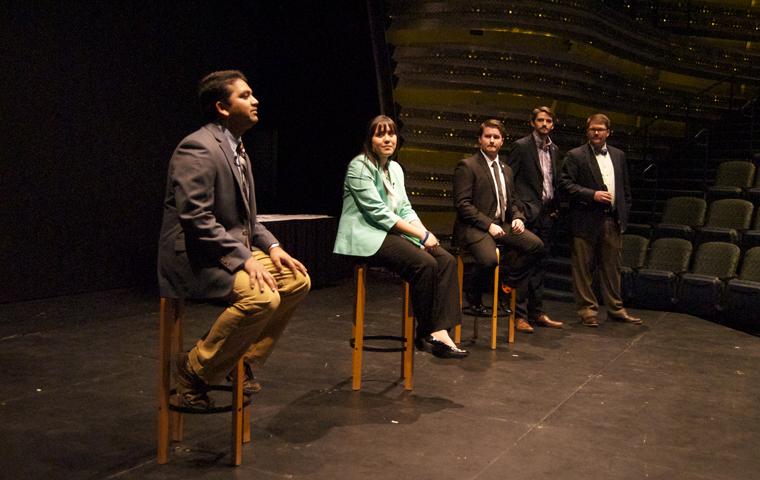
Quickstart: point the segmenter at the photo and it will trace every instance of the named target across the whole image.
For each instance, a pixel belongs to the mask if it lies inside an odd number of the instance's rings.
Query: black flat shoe
[[[435,339],[431,336],[415,339],[415,344],[417,349],[431,353],[435,356],[441,358],[465,358],[470,353],[467,351],[456,347],[452,347],[443,342]]]

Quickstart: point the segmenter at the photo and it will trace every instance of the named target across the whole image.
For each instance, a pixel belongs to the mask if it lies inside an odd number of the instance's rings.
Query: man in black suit
[[[598,327],[597,315],[599,307],[592,285],[594,270],[598,270],[602,296],[608,312],[608,318],[633,324],[642,324],[641,319],[631,316],[623,306],[620,293],[621,287],[620,273],[621,265],[622,232],[626,229],[631,202],[631,197],[625,153],[605,143],[611,132],[609,119],[606,115],[598,113],[587,118],[587,133],[588,143],[569,151],[563,162],[560,178],[560,188],[570,200],[570,224],[573,238],[571,259],[574,293],[578,313],[584,326]]]
[[[552,320],[543,309],[543,295],[545,271],[545,258],[549,256],[553,226],[559,210],[559,202],[557,197],[558,163],[559,148],[554,144],[549,136],[554,127],[555,121],[554,112],[548,107],[542,106],[532,110],[531,119],[532,133],[514,142],[508,152],[506,162],[512,171],[516,197],[520,202],[525,218],[526,227],[544,242],[544,256],[535,266],[534,272],[528,283],[527,296],[522,298],[518,297],[516,315],[538,325],[553,328],[563,328],[562,322]]]
[[[177,359],[178,382],[183,403],[188,406],[209,407],[212,403],[207,394],[210,384],[226,376],[243,355],[246,363],[246,379],[243,388],[249,392],[259,389],[253,379],[251,366],[265,361],[298,304],[310,290],[310,280],[304,266],[285,252],[278,241],[257,219],[256,203],[250,160],[243,147],[241,135],[258,122],[258,101],[253,95],[245,77],[239,70],[212,72],[200,81],[198,92],[202,110],[207,124],[183,139],[175,150],[169,164],[158,258],[158,278],[161,297],[173,298],[219,299],[227,306],[190,351]]]
[[[470,251],[476,262],[471,284],[466,288],[468,302],[473,309],[483,311],[481,295],[488,287],[493,269],[496,265],[496,244],[505,247],[506,253],[502,257],[508,265],[506,283],[517,290],[518,298],[524,297],[528,282],[533,273],[533,267],[543,254],[543,244],[539,238],[525,228],[523,215],[514,196],[511,171],[499,158],[499,151],[503,144],[505,131],[501,121],[490,119],[481,124],[478,137],[480,152],[459,162],[454,173],[454,197],[457,215],[454,227],[454,238],[458,245]],[[532,332],[532,327],[522,318],[518,317],[517,330],[528,333]]]

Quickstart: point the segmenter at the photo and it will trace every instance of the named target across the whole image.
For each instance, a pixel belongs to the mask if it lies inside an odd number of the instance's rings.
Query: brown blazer
[[[235,156],[226,138],[218,125],[210,123],[183,139],[175,150],[169,164],[163,219],[159,243],[158,262],[158,279],[161,296],[172,298],[223,298],[231,293],[234,275],[251,255],[251,248],[256,247],[264,251],[277,240],[256,218],[255,190],[250,165],[247,171],[249,195],[244,196],[238,167],[234,163]]]
[[[498,206],[498,201],[495,188],[488,164],[482,153],[479,152],[473,156],[460,160],[455,170],[453,184],[454,202],[457,212],[454,228],[454,240],[458,246],[465,247],[478,241],[488,235],[488,228],[493,223]],[[510,225],[513,219],[525,219],[517,204],[514,194],[511,169],[500,160],[499,164],[505,177],[506,205],[505,225]]]

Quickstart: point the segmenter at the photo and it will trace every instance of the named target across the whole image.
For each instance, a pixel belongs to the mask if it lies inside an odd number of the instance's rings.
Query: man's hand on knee
[[[252,255],[244,264],[244,270],[250,275],[250,285],[252,289],[257,290],[263,293],[264,291],[265,285],[268,285],[273,292],[277,290],[277,285],[276,281],[272,275],[264,266],[261,262],[257,261]]]
[[[270,258],[275,268],[280,273],[282,270],[284,266],[291,270],[295,277],[296,272],[301,272],[304,276],[308,273],[306,267],[299,261],[289,255],[285,250],[278,246],[271,249],[269,253]]]

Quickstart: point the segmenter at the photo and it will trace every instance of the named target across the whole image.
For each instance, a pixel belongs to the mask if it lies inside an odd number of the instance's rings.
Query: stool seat
[[[182,325],[185,308],[184,300],[161,297],[160,301],[159,328],[159,375],[157,417],[157,460],[159,464],[167,464],[170,441],[181,441],[183,436],[183,414],[209,414],[231,412],[232,428],[231,443],[232,455],[231,462],[235,467],[242,463],[242,444],[251,441],[251,399],[243,394],[244,366],[242,357],[237,363],[233,371],[232,385],[211,385],[211,391],[226,391],[232,394],[231,404],[205,409],[181,406],[181,401],[176,388],[172,387],[172,362],[176,355],[183,351]]]
[[[366,291],[366,273],[368,268],[366,263],[358,263],[355,267],[356,296],[355,301],[352,334],[350,341],[353,350],[352,357],[352,390],[359,391],[361,387],[363,352],[401,352],[401,376],[404,380],[404,390],[413,390],[413,346],[414,335],[413,331],[414,319],[410,310],[409,297],[410,286],[408,282],[404,281],[402,287],[402,335],[398,336],[392,335],[364,335],[364,326]],[[400,346],[381,346],[367,345],[364,341],[383,341],[400,342]]]

